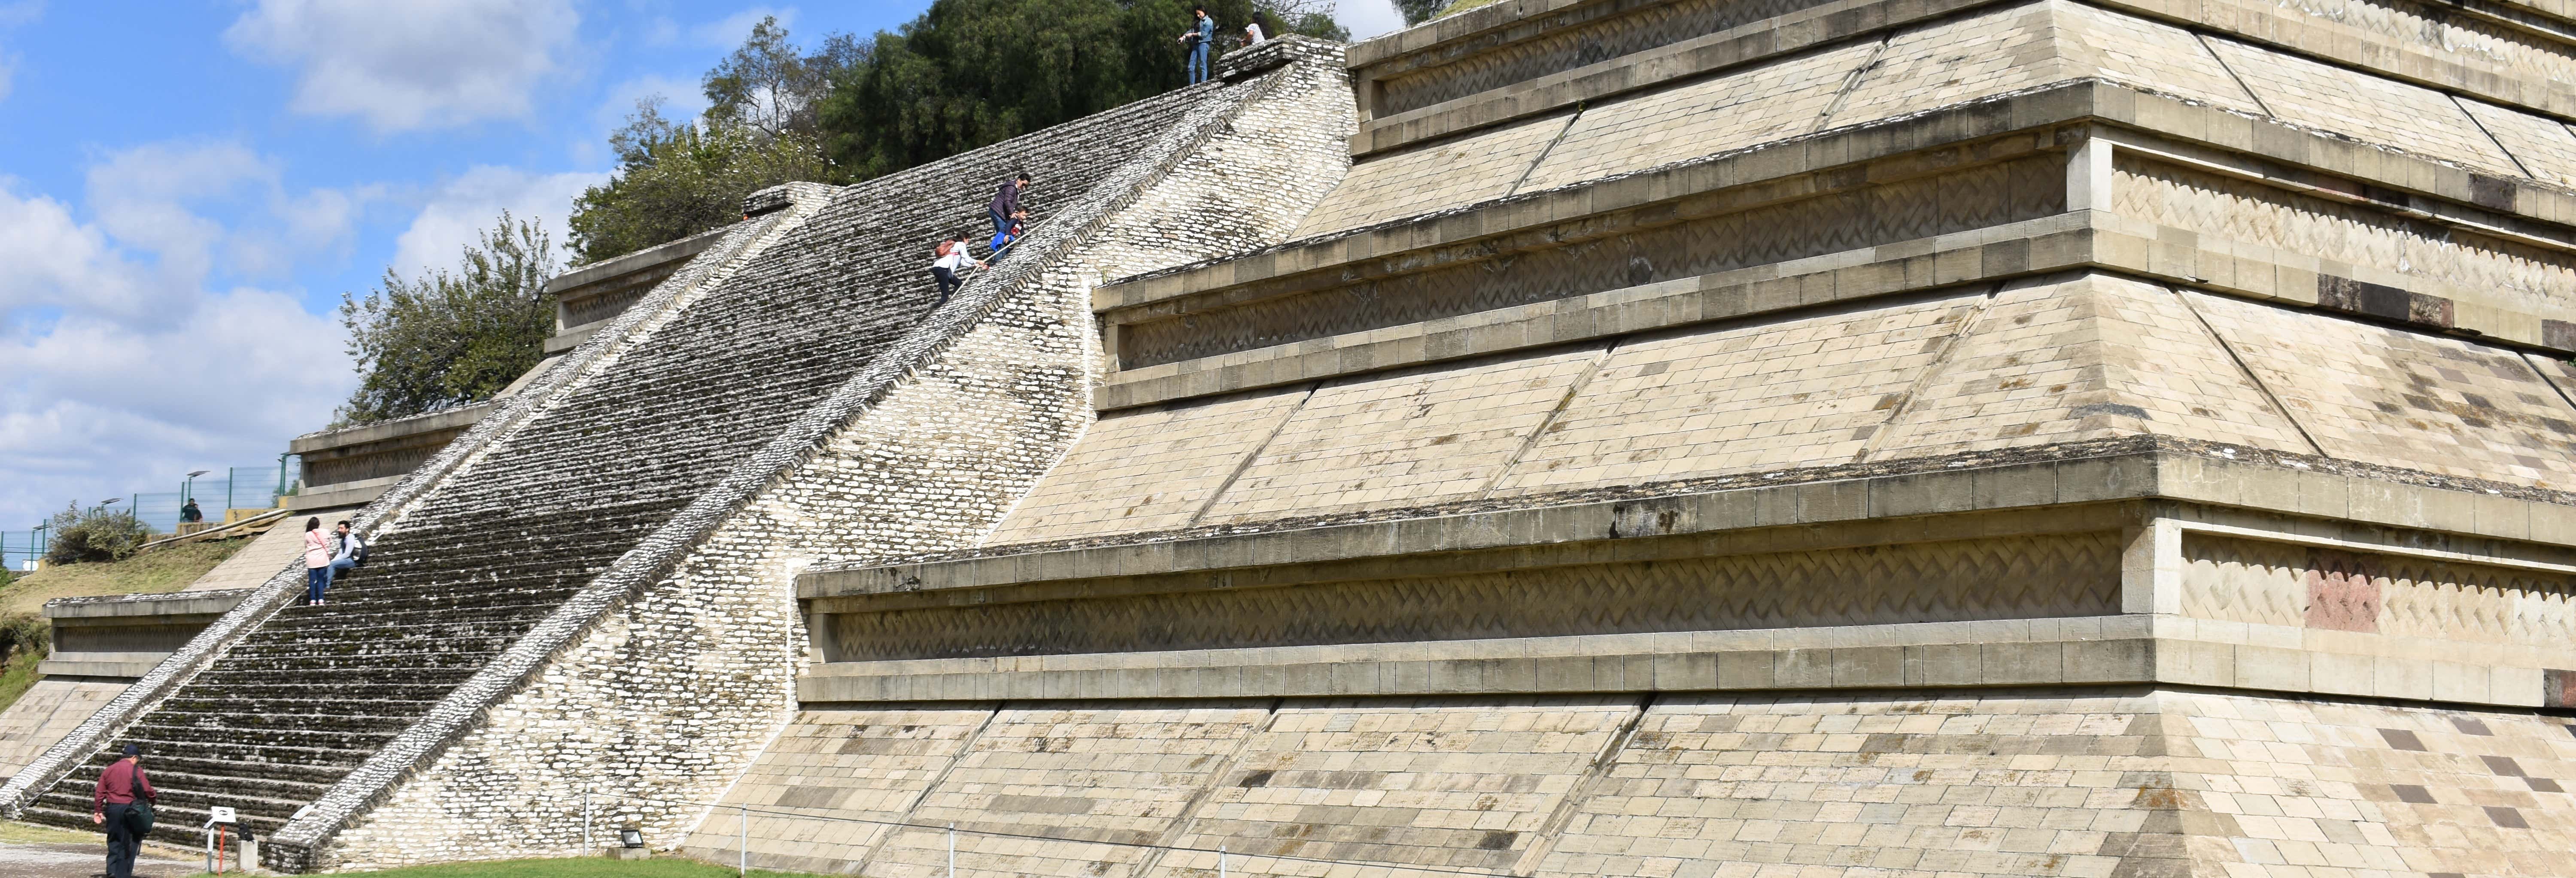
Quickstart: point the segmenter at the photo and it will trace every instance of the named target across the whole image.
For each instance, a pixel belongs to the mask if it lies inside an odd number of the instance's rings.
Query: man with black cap
[[[104,826],[108,838],[107,871],[108,878],[131,878],[141,839],[151,824],[150,803],[158,797],[139,764],[139,745],[127,742],[121,750],[123,757],[101,772],[94,795],[93,822]]]

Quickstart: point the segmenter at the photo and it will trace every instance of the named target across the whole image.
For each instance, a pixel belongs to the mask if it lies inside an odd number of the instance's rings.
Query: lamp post
[[[206,474],[211,470],[197,470],[187,474],[186,480],[183,484],[182,502],[193,499],[192,490],[193,479]]]

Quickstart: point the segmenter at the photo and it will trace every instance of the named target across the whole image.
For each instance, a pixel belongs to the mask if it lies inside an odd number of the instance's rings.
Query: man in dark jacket
[[[107,866],[106,875],[110,878],[131,878],[142,835],[144,815],[137,806],[138,800],[147,804],[157,799],[157,794],[139,764],[139,746],[129,742],[122,749],[123,757],[101,772],[94,795],[93,823],[103,824],[108,838]]]
[[[1032,182],[1030,175],[1022,171],[1013,179],[1004,182],[988,208],[997,236],[1008,232],[1013,220],[1025,218],[1026,212],[1020,202],[1020,195]]]

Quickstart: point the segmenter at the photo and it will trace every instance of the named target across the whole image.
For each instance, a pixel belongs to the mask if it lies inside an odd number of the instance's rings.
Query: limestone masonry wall
[[[813,819],[827,814],[958,828],[958,875],[1210,876],[1219,843],[1231,850],[1230,875],[1438,875],[1405,867],[1540,876],[1703,876],[1749,874],[2080,876],[2226,873],[2557,875],[2576,830],[2558,801],[2576,769],[2576,726],[2544,714],[2082,686],[2050,692],[1675,694],[1649,697],[1290,699],[1279,703],[1019,704],[934,710],[857,707],[805,711],[726,800],[749,807],[754,866],[870,876],[944,875],[944,833]],[[706,857],[732,861],[735,817],[724,813],[697,843]],[[1162,854],[1098,842],[1128,841],[1196,848]],[[1065,840],[979,835],[977,831],[1046,835]]]

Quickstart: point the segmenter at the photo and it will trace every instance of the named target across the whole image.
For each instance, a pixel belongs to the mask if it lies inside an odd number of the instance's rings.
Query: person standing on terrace
[[[1191,30],[1181,35],[1180,40],[1189,50],[1188,72],[1190,84],[1195,85],[1209,80],[1209,59],[1216,28],[1215,23],[1203,5],[1193,7],[1195,22]]]

